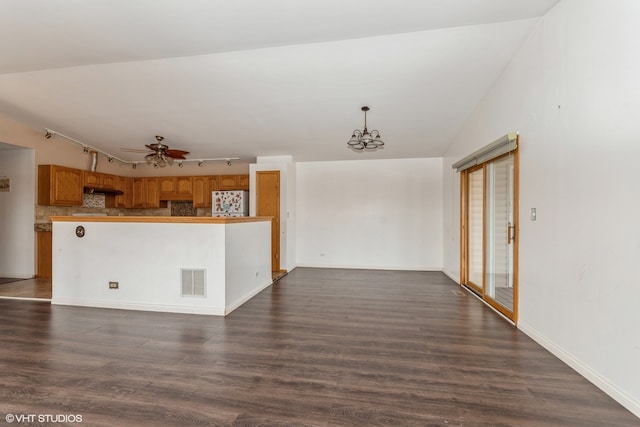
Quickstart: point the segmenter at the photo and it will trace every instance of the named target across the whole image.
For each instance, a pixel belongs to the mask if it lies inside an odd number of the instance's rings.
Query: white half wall
[[[297,242],[297,265],[317,267],[425,270],[442,270],[442,159],[436,158],[416,159],[338,161],[330,162],[297,162],[297,173],[296,210],[298,215],[296,232]]]
[[[32,278],[35,274],[35,234],[34,229],[35,207],[34,201],[36,184],[35,179],[35,150],[26,148],[5,149],[9,147],[4,145],[0,152],[0,178],[10,178],[10,192],[0,192],[0,277]]]
[[[53,221],[53,257],[52,304],[90,306],[95,307],[204,314],[225,315],[271,284],[270,221],[223,224],[122,222],[105,222],[83,221],[81,216],[77,221]],[[205,270],[205,296],[182,296],[182,269]],[[85,227],[85,237],[76,237],[76,226]],[[109,289],[109,282],[119,282],[119,289]]]
[[[521,134],[520,207],[519,229],[520,261],[520,280],[519,327],[525,332],[640,417],[640,288],[634,268],[640,258],[640,200],[638,196],[640,145],[638,123],[640,105],[640,2],[633,0],[591,1],[563,0],[543,18],[501,77],[468,121],[444,158],[444,217],[452,219],[445,224],[444,251],[444,269],[452,276],[459,275],[459,176],[451,171],[451,164],[508,132],[517,131]],[[530,208],[537,208],[537,221],[529,220]]]

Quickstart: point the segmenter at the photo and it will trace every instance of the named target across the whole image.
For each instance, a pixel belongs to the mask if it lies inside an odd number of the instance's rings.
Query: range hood
[[[115,189],[108,189],[96,187],[86,186],[84,188],[84,193],[87,194],[96,194],[117,195],[124,195],[123,191]]]

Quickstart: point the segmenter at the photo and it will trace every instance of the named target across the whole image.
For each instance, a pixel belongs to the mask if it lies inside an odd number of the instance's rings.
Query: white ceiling
[[[65,0],[0,0],[0,112],[38,128],[47,127],[128,161],[141,160],[142,154],[122,152],[119,148],[142,148],[161,133],[170,147],[190,151],[189,158],[238,157],[251,162],[256,156],[291,155],[299,161],[440,156],[541,16],[559,0]],[[386,143],[385,149],[369,153],[354,153],[345,147],[353,129],[363,127],[362,105],[369,105],[368,128],[379,130]]]

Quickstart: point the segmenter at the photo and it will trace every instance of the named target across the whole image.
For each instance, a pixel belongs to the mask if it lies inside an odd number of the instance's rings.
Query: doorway
[[[271,247],[272,269],[272,273],[279,273],[283,270],[280,269],[280,171],[256,171],[256,216],[268,216],[272,217]]]
[[[461,283],[473,291],[488,304],[515,323],[517,319],[518,303],[518,247],[517,230],[518,208],[518,141],[514,138],[514,144],[508,145],[495,156],[487,155],[477,157],[484,160],[461,171]]]

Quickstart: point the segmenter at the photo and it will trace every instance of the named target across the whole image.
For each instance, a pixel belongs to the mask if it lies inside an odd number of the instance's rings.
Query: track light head
[[[199,167],[203,167],[204,163],[203,161],[199,161],[198,164]]]
[[[183,162],[179,161],[181,162],[178,162],[178,167],[181,168],[183,167]]]
[[[226,159],[227,166],[231,166],[232,164],[231,160],[230,159]]]
[[[137,163],[133,163],[132,166],[133,169],[136,169],[137,167]]]
[[[84,154],[88,154],[89,152],[89,147],[85,146],[83,148],[83,152]]]
[[[45,137],[46,139],[50,139],[53,135],[52,131],[46,130]]]
[[[109,163],[113,163],[114,160],[113,157],[109,157],[108,160]]]

